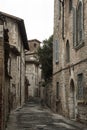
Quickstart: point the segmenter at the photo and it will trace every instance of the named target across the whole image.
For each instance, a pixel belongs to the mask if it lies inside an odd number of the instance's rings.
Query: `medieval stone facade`
[[[53,93],[52,102],[53,110],[63,115],[72,119],[78,119],[82,121],[87,121],[87,23],[87,0],[60,0],[54,0],[54,34],[53,53]]]
[[[6,122],[9,114],[11,110],[13,110],[19,107],[20,106],[22,106],[25,100],[25,55],[24,50],[27,49],[27,50],[29,49],[28,45],[26,32],[24,24],[24,21],[21,19],[5,13],[1,12],[0,13],[0,130],[4,130],[6,126]]]
[[[38,58],[37,51],[40,46],[40,41],[36,39],[32,39],[34,40],[30,40],[28,41],[29,45],[29,51],[27,51],[25,52],[26,60],[26,76],[29,82],[28,89],[28,97],[32,97],[39,96],[39,90],[40,92],[39,88],[41,80],[41,70]]]
[[[3,59],[4,55],[4,51],[3,38],[3,22],[4,21],[0,20],[0,129],[2,129],[4,125],[3,120],[4,122],[3,114],[4,116],[4,103],[2,102],[4,102],[3,98],[4,98],[3,92],[4,88],[4,57]]]

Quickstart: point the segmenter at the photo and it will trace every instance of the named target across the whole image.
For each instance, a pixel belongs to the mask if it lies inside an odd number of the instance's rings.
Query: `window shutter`
[[[83,24],[84,19],[83,16],[84,9],[83,4],[83,0],[82,2],[82,6],[81,15],[81,19],[82,31],[83,33],[83,29],[84,25],[83,26],[84,22]]]
[[[76,7],[73,7],[73,46],[76,46],[76,42],[77,42],[76,38],[78,37],[76,37],[77,35],[76,33],[77,31],[76,27],[77,29],[76,23],[77,25],[76,13],[77,15],[76,11]]]
[[[55,63],[55,45],[56,45],[54,40],[53,45],[53,57]]]
[[[56,39],[55,44],[56,44],[55,47],[55,57],[57,63],[58,61],[58,41]]]
[[[83,2],[81,1],[79,1],[78,10],[78,44],[81,44],[83,39]]]
[[[81,2],[81,23],[80,36],[80,41],[82,41],[83,37],[83,2]]]
[[[72,0],[69,0],[69,13],[72,9]]]
[[[60,20],[61,16],[61,4],[60,0],[58,0],[58,17]]]
[[[53,58],[55,63],[59,62],[58,61],[58,42],[59,41],[55,40],[53,46]]]
[[[3,38],[3,25],[0,25],[0,38]]]

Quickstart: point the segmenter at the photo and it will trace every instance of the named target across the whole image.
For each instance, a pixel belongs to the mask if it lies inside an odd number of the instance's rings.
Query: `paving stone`
[[[67,123],[69,122],[64,120],[66,119],[61,116],[56,114],[53,114],[49,109],[45,108],[41,108],[41,106],[37,101],[37,103],[33,101],[32,102],[28,102],[20,109],[13,112],[10,116],[7,129],[5,130],[80,130],[80,128],[78,127],[73,126],[73,122],[71,125],[71,123]],[[87,130],[85,129],[87,128],[83,129],[81,130]]]

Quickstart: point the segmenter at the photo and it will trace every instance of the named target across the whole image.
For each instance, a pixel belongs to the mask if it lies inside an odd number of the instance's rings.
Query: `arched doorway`
[[[70,86],[70,104],[69,102],[70,108],[69,106],[70,110],[70,117],[71,119],[75,119],[75,88],[73,79],[71,79]]]

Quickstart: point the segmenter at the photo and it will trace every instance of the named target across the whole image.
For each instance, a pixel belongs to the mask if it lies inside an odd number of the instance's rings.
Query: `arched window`
[[[83,29],[83,0],[78,0],[78,3],[76,8],[74,5],[73,10],[73,43],[74,47],[78,49],[80,47],[84,45],[83,42],[84,44],[83,39],[84,41],[83,36],[84,36]]]
[[[70,50],[69,41],[67,39],[66,48],[66,62],[70,62]]]
[[[81,0],[79,0],[78,6],[78,10],[77,14],[79,15],[77,15],[78,21],[78,44],[81,43],[82,39],[83,31],[83,4]]]

